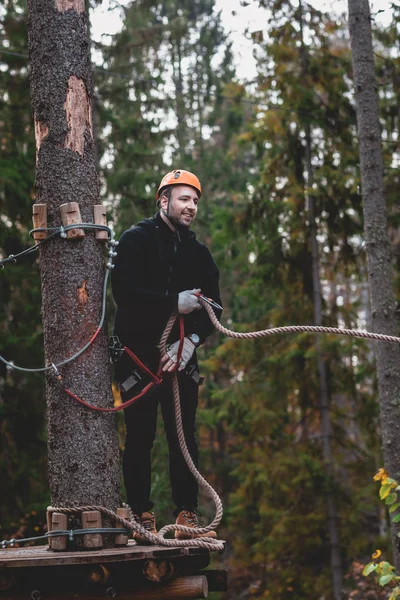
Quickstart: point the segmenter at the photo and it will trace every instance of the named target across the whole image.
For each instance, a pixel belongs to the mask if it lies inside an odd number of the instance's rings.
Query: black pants
[[[127,432],[123,460],[123,473],[128,502],[134,512],[139,514],[144,511],[150,511],[154,506],[150,499],[151,479],[151,452],[156,432],[157,410],[160,403],[169,450],[169,469],[173,501],[176,507],[175,515],[182,509],[192,510],[197,507],[198,483],[190,472],[182,455],[176,431],[173,394],[171,377],[167,376],[163,383],[152,388],[144,397],[139,399],[124,411]],[[198,465],[198,451],[195,433],[195,417],[198,400],[198,386],[185,372],[178,373],[183,428],[188,449],[194,463]],[[122,400],[126,401],[138,393],[135,387],[127,392],[121,392]]]

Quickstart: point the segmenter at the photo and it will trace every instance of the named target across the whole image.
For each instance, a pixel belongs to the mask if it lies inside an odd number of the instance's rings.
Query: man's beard
[[[177,229],[181,229],[185,230],[189,229],[193,221],[192,217],[191,220],[188,224],[180,222],[179,218],[175,217],[168,211],[169,212],[165,213],[167,217],[173,226]]]

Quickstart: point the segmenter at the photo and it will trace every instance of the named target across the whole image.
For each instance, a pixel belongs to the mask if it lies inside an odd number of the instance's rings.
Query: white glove
[[[167,349],[167,353],[161,358],[161,363],[164,363],[163,371],[167,371],[171,372],[175,370],[176,362],[177,364],[178,351],[180,342],[178,341],[169,346]],[[184,369],[192,356],[196,348],[196,346],[189,338],[185,337],[183,343],[180,363],[178,369],[180,371]]]
[[[198,297],[194,294],[202,292],[200,289],[194,289],[192,290],[188,290],[180,292],[178,298],[178,312],[181,314],[188,314],[193,311],[201,308]]]

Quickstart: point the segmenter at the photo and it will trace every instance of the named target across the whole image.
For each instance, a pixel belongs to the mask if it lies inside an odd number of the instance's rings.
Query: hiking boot
[[[152,534],[157,534],[156,525],[156,517],[154,511],[146,511],[139,514],[135,514],[134,516],[136,520],[140,523],[142,527]],[[149,540],[143,536],[138,532],[133,532],[133,537],[138,545],[148,545],[152,543]]]
[[[176,519],[176,524],[185,526],[194,529],[193,533],[187,533],[182,531],[176,530],[175,533],[175,538],[183,540],[188,539],[203,538],[207,537],[217,539],[217,535],[215,531],[211,531],[204,533],[196,533],[195,529],[203,527],[200,522],[197,512],[193,511],[183,510],[178,515]]]

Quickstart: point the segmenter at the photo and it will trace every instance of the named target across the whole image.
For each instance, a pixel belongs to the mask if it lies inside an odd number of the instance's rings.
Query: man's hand
[[[188,314],[195,310],[197,310],[201,308],[198,297],[194,294],[198,294],[202,291],[199,289],[194,289],[192,290],[188,290],[180,292],[178,298],[178,310],[180,314]]]
[[[161,359],[161,363],[162,365],[164,362],[163,371],[173,372],[176,366],[179,346],[180,342],[178,341],[171,345],[167,348],[167,352]],[[180,372],[184,369],[195,351],[196,347],[193,343],[189,338],[185,337],[183,343],[180,363],[178,369]]]

